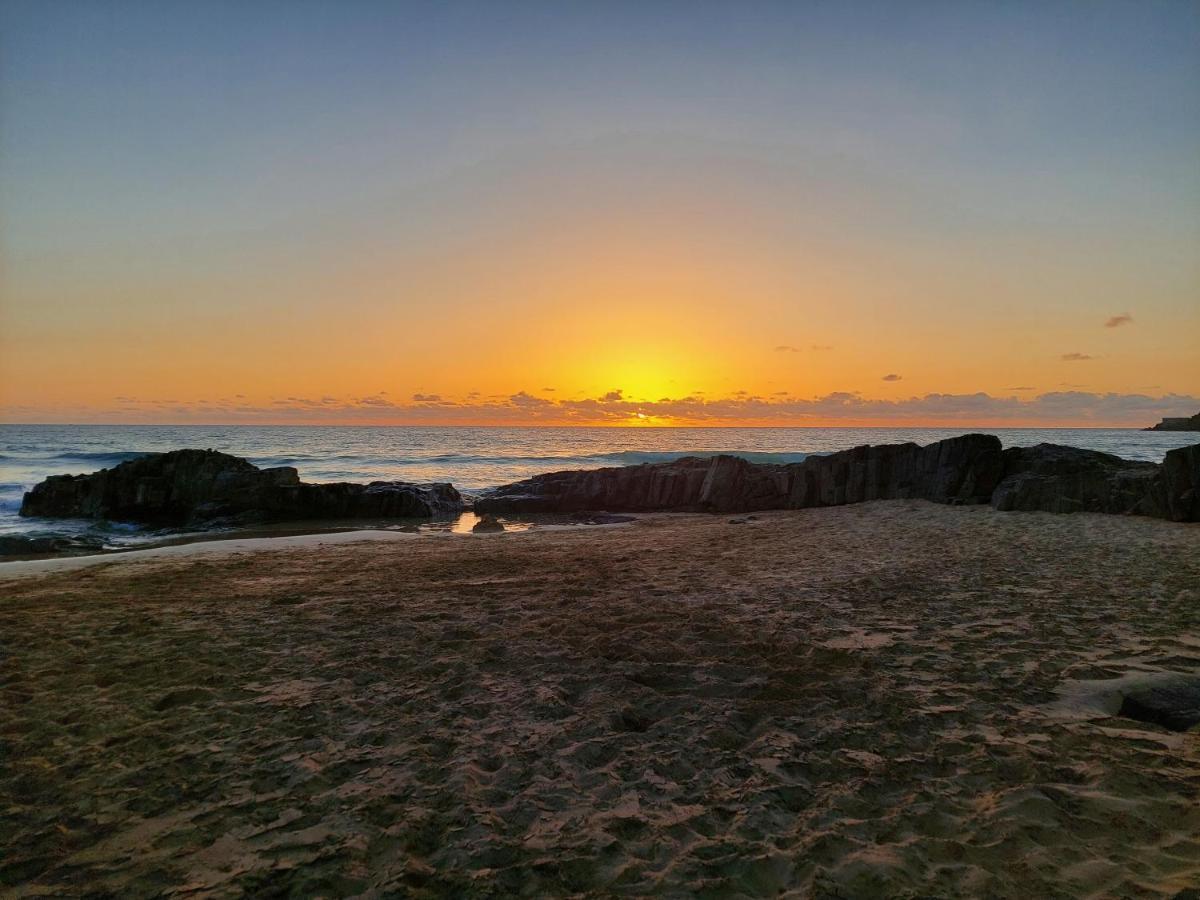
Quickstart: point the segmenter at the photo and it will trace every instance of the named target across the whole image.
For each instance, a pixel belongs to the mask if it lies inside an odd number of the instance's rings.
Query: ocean
[[[732,453],[757,462],[796,462],[808,456],[862,445],[912,441],[925,444],[972,430],[961,428],[656,428],[218,426],[0,425],[0,535],[84,535],[116,550],[161,539],[163,534],[120,523],[99,523],[19,518],[22,493],[49,475],[92,472],[147,453],[190,447],[215,449],[245,457],[260,467],[294,465],[304,480],[318,482],[388,480],[450,481],[466,494],[550,471],[667,461],[684,456]],[[1005,446],[1026,446],[1048,442],[1104,451],[1129,459],[1160,461],[1169,449],[1197,442],[1197,434],[1117,429],[978,429],[997,434]]]

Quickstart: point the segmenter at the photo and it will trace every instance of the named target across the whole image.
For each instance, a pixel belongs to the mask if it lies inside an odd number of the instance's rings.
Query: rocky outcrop
[[[1200,432],[1200,412],[1190,417],[1164,418],[1156,425],[1144,430],[1152,431]]]
[[[1167,517],[1175,521],[1200,522],[1200,443],[1168,451],[1162,465],[1162,482],[1164,502]]]
[[[1041,444],[1027,448],[1009,448],[1003,452],[1004,474],[991,499],[992,506],[999,510],[1043,511],[1062,513],[1085,511],[1109,513],[1124,513],[1168,517],[1162,483],[1162,467],[1154,463],[1129,461],[1106,453],[1052,444]]]
[[[1200,444],[1170,451],[1163,465],[1124,460],[1106,453],[1048,444],[1004,450],[995,436],[971,434],[922,447],[912,444],[864,446],[787,465],[756,465],[737,457],[687,458],[667,463],[542,475],[493,490],[475,501],[476,512],[687,511],[734,513],[771,509],[794,509],[840,505],[878,499],[917,498],[946,503],[990,503],[999,510],[1066,512],[1085,511],[1144,515],[1183,521],[1200,521]]]
[[[188,449],[144,456],[92,474],[51,476],[26,493],[19,513],[23,516],[78,517],[166,525],[206,526],[211,524],[298,520],[427,517],[458,512],[463,508],[462,498],[450,483],[421,485],[399,482],[305,484],[293,467],[261,469],[243,459],[215,451]]]
[[[758,465],[734,456],[690,457],[667,463],[545,474],[489,491],[474,502],[478,514],[691,511],[728,513],[831,506],[883,499],[922,499],[943,503],[987,503],[999,510],[1126,513],[1200,522],[1200,444],[1169,451],[1162,465],[1124,460],[1108,454],[1054,445],[1002,450],[998,437],[970,434],[921,447],[913,443],[860,447],[787,465]],[[50,477],[25,495],[20,515],[88,518],[191,527],[260,522],[376,518],[421,518],[458,513],[465,505],[453,485],[395,482],[302,484],[294,467],[259,469],[246,460],[209,450],[183,450],[143,457],[90,475]]]
[[[831,506],[877,499],[920,498],[939,502],[986,503],[1002,473],[1001,447],[998,437],[972,433],[923,447],[911,443],[861,447],[786,465],[757,465],[735,456],[691,457],[667,463],[546,474],[493,490],[475,501],[475,510],[480,513],[611,511],[704,511],[724,513]]]

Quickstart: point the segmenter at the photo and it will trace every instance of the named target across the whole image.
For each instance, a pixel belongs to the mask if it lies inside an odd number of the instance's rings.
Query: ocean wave
[[[149,455],[143,451],[68,451],[43,455],[30,455],[0,454],[0,462],[34,463],[65,460],[74,460],[92,462],[107,462],[115,464]]]
[[[442,468],[451,480],[457,470],[468,468],[511,469],[524,475],[534,468],[546,472],[567,468],[593,468],[669,462],[688,457],[709,458],[720,455],[729,455],[764,464],[784,464],[801,462],[813,453],[727,450],[613,450],[591,453],[565,452],[541,454],[462,453],[366,453],[296,454],[286,455],[250,454],[246,458],[261,468],[292,466],[298,468],[304,477],[360,479],[411,468]],[[91,463],[89,471],[109,467],[148,455],[142,451],[86,451],[78,450],[36,456],[28,455],[0,454],[0,464],[9,463],[33,471],[41,470],[48,474],[64,471],[74,463]],[[0,493],[27,489],[29,485],[0,484]]]
[[[689,457],[710,458],[721,455],[736,456],[752,462],[770,464],[782,464],[800,462],[812,454],[800,452],[774,452],[730,450],[639,451],[631,450],[584,454],[521,455],[470,454],[445,454],[416,457],[351,457],[363,466],[373,462],[382,465],[423,465],[438,464],[461,465],[481,464],[492,465],[604,465],[631,465],[667,462]]]
[[[377,457],[358,454],[302,455],[292,455],[278,456],[249,454],[244,457],[259,468],[270,468],[286,466],[296,466],[311,463],[323,463],[345,461],[350,461],[359,463],[370,462],[393,462],[398,461],[387,457]],[[234,451],[222,451],[237,455],[243,455]]]
[[[710,458],[723,455],[738,457],[753,463],[764,464],[785,464],[802,462],[812,454],[801,452],[780,452],[733,450],[692,450],[688,451],[624,451],[606,454],[597,454],[596,458],[614,461],[622,465],[667,462],[689,457]]]

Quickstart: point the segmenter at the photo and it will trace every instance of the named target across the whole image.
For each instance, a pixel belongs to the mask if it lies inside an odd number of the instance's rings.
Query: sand
[[[629,526],[498,535],[268,544],[114,558],[63,571],[0,568],[0,890],[5,896],[497,896],[1170,897],[1200,884],[1200,737],[1114,717],[1111,685],[1121,679],[1200,670],[1200,527],[1121,517],[1008,513],[902,501],[763,515],[745,525],[702,515],[646,517]]]

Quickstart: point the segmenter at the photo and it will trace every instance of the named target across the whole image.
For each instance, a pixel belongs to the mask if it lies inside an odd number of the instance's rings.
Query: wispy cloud
[[[902,380],[902,376],[894,373],[890,373],[882,377],[882,380],[886,382],[897,382]]]
[[[799,353],[800,351],[798,347],[790,345],[778,345],[774,347],[775,352],[788,353]]]
[[[441,401],[442,397],[437,394],[428,394],[416,393],[412,395],[412,399],[414,402],[425,403],[436,403]]]
[[[1086,353],[1074,352],[1062,354],[1060,358],[1063,361],[1068,361],[1072,362],[1077,361],[1084,361],[1093,360],[1095,357]]]
[[[600,400],[606,403],[612,403],[622,401],[623,397],[623,389],[614,389],[601,397]]]
[[[1115,328],[1134,323],[1133,317],[1128,312],[1108,317],[1105,323],[1105,328]]]

